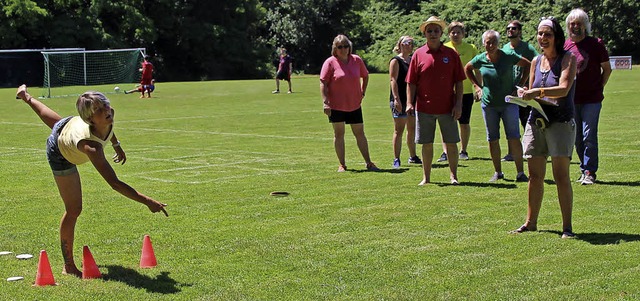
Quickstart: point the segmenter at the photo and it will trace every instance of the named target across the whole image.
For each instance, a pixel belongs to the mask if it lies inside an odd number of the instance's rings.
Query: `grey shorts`
[[[535,124],[526,124],[523,140],[523,147],[524,155],[527,159],[536,156],[567,157],[571,158],[574,148],[576,133],[576,127],[574,119],[567,122],[557,122],[546,124],[543,128]]]
[[[65,176],[77,172],[77,167],[64,158],[59,149],[58,144],[58,138],[62,129],[69,121],[73,117],[67,117],[57,121],[52,130],[51,134],[48,138],[46,144],[47,144],[46,153],[48,161],[54,175],[59,176]]]
[[[442,135],[444,143],[458,143],[460,140],[458,129],[458,122],[449,114],[442,114],[436,115],[417,112],[416,119],[416,131],[415,135],[416,143],[421,144],[429,144],[434,142],[436,125],[436,120],[439,126]]]

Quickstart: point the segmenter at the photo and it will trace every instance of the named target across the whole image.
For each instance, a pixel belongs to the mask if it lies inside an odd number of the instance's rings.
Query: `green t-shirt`
[[[535,57],[539,54],[534,47],[528,43],[524,41],[520,41],[518,45],[514,48],[512,48],[510,43],[506,43],[503,47],[502,50],[506,52],[510,52],[511,51],[531,61]],[[520,81],[522,76],[529,76],[529,74],[523,74],[523,67],[517,66],[513,66],[514,78],[514,85],[518,85]]]
[[[480,53],[471,60],[471,64],[475,69],[479,69],[481,73],[483,82],[483,95],[481,100],[483,104],[494,107],[506,105],[504,98],[512,93],[515,88],[513,77],[513,66],[517,64],[522,57],[514,52],[505,52],[499,49],[500,57],[497,62],[490,62],[487,57],[487,52]]]
[[[444,45],[455,50],[459,54],[463,67],[477,55],[478,51],[475,45],[464,42],[463,41],[460,45],[454,46],[452,42],[448,40]],[[468,78],[463,81],[463,94],[471,94],[474,92],[472,84]]]

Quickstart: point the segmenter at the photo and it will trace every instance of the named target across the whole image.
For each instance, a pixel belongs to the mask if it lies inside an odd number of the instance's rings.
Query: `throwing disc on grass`
[[[22,259],[29,259],[33,257],[33,255],[31,254],[20,254],[15,256],[17,257],[15,258]]]
[[[7,278],[7,281],[17,281],[22,280],[25,278],[20,276],[14,276],[16,277],[11,277]]]
[[[8,255],[13,253],[14,252],[6,251],[0,251],[0,256],[3,255]]]
[[[275,191],[270,193],[271,196],[275,196],[279,197],[288,196],[289,194],[288,192],[282,191]]]

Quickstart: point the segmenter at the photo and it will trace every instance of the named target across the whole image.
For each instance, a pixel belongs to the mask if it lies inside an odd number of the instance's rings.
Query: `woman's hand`
[[[474,85],[474,91],[475,89],[474,98],[475,102],[479,102],[482,98],[483,94],[482,88],[476,85]]]
[[[394,108],[395,112],[397,112],[401,114],[405,112],[402,112],[402,105],[400,101],[396,100],[394,102]]]
[[[120,145],[116,145],[118,146],[114,146],[114,151],[115,149],[116,153],[113,157],[113,162],[123,164],[126,162],[126,155]]]
[[[167,205],[159,202],[152,199],[149,199],[148,203],[147,201],[147,205],[150,211],[154,213],[157,212],[162,211],[168,218],[168,214],[164,207],[168,206]]]

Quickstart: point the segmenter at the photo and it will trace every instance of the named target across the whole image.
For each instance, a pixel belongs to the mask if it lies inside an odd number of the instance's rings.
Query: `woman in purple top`
[[[537,36],[538,43],[543,53],[533,59],[528,88],[519,89],[518,94],[524,99],[530,101],[540,101],[548,120],[536,110],[532,110],[525,129],[523,144],[525,157],[528,158],[529,177],[528,190],[528,207],[527,218],[524,224],[512,232],[517,233],[537,230],[537,223],[543,197],[547,158],[551,156],[553,177],[556,184],[562,217],[562,238],[571,238],[575,236],[572,229],[572,209],[573,197],[569,174],[569,168],[575,140],[576,126],[574,119],[574,108],[573,101],[575,89],[576,59],[571,53],[563,49],[565,38],[563,29],[555,18],[551,17],[542,19],[538,27]],[[549,105],[550,101],[558,106]]]

